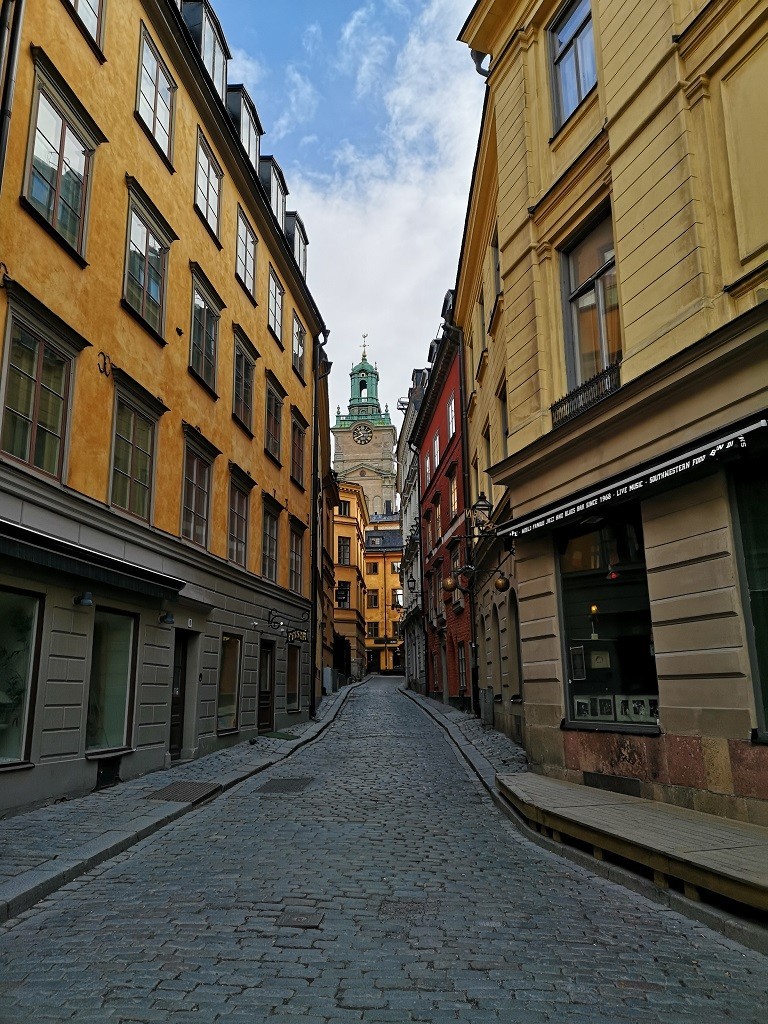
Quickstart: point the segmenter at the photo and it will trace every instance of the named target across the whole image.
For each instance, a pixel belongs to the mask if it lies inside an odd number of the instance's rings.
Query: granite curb
[[[654,902],[707,926],[728,938],[758,952],[768,955],[768,929],[715,907],[690,900],[681,894],[668,889],[661,889],[649,880],[627,868],[596,859],[583,851],[551,840],[530,828],[495,785],[496,769],[437,707],[430,707],[433,702],[410,690],[404,684],[397,688],[418,706],[444,730],[487,791],[493,803],[525,838],[542,848],[574,863],[596,875],[623,886]]]
[[[153,805],[148,799],[146,813],[133,820],[133,827],[126,829],[112,827],[98,837],[64,853],[53,853],[50,860],[29,870],[20,872],[0,884],[0,923],[18,916],[55,891],[109,859],[124,852],[137,843],[208,802],[217,798],[240,783],[288,759],[298,750],[319,738],[335,720],[352,692],[365,683],[364,679],[359,682],[346,686],[339,697],[331,702],[328,713],[318,721],[310,722],[294,740],[286,741],[286,748],[267,757],[256,766],[227,774],[222,780],[220,771],[215,771],[217,787],[202,800],[183,802],[163,801]],[[205,757],[173,766],[177,769],[187,766],[196,768],[195,781],[199,780],[199,773],[205,762]],[[154,778],[161,784],[165,770],[160,770],[130,781],[143,784]],[[109,799],[110,792],[121,795],[121,786],[103,792],[100,797]],[[23,812],[12,820],[25,817]]]

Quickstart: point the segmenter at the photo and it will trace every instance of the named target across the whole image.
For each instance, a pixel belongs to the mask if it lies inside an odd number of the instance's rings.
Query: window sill
[[[563,719],[560,724],[560,730],[565,731],[594,732],[635,735],[659,736],[662,734],[659,725],[624,724],[611,722],[600,723],[596,722],[570,722]]]
[[[203,225],[220,252],[224,248],[216,232],[210,224],[197,203],[194,203],[194,208]]]
[[[108,748],[92,750],[85,753],[85,761],[96,761],[121,756],[125,754],[133,752],[132,748],[127,746],[123,746],[115,748]]]
[[[296,487],[303,493],[307,492],[306,491],[305,485],[292,475],[291,475],[290,479],[292,484]]]
[[[63,5],[99,62],[103,66],[107,59],[98,43],[91,34],[69,0],[62,0]]]
[[[232,419],[248,437],[251,441],[254,437],[254,434],[244,421],[234,412],[232,414]]]
[[[138,111],[134,111],[134,117],[147,137],[149,141],[168,170],[171,174],[175,174],[175,169],[169,157],[162,148],[153,134],[149,126]]]
[[[585,95],[581,101],[571,112],[558,126],[547,142],[550,146],[557,141],[560,136],[573,122],[579,113],[583,110],[590,100],[597,92],[597,82],[596,82]]]
[[[264,449],[265,453],[270,460],[275,463],[278,467],[282,469],[282,463],[279,457],[272,453],[269,449],[265,447]]]
[[[488,349],[486,345],[482,350],[475,376],[477,383],[481,384],[484,377],[488,362]]]
[[[25,196],[21,195],[19,200],[22,207],[61,247],[82,269],[88,268],[89,264],[77,249],[68,242],[61,233],[48,222]]]
[[[296,367],[294,364],[292,368],[295,375],[301,383],[303,387],[307,386],[305,377]]]
[[[124,311],[128,313],[153,339],[158,344],[162,347],[166,347],[167,343],[164,337],[123,297],[120,304]]]
[[[267,329],[274,340],[281,350],[284,350],[284,345],[281,339],[269,324]]]
[[[34,763],[27,761],[17,761],[13,762],[5,763],[0,764],[0,773],[4,773],[27,770],[31,769],[35,767]]]
[[[217,737],[220,736],[226,736],[233,735],[239,733],[239,727],[236,727],[224,729],[217,729],[216,733]]]
[[[217,402],[219,397],[215,390],[192,366],[188,366],[188,372],[207,393]]]
[[[235,277],[253,307],[256,308],[258,304],[253,294],[239,274],[236,271]]]

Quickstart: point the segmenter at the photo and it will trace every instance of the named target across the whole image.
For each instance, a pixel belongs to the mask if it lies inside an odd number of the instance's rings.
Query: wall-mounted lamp
[[[158,621],[161,624],[170,626],[175,624],[173,613],[169,611],[165,611],[160,614]]]
[[[406,583],[407,587],[410,593],[414,593],[416,589],[416,580],[412,574],[407,578]]]
[[[471,565],[464,565],[452,571],[450,575],[442,579],[442,588],[446,597],[453,594],[457,589],[463,593],[469,593],[472,586],[475,572],[475,567]],[[494,582],[494,589],[501,594],[510,589],[510,581],[504,572],[499,569],[484,575],[498,574]],[[467,577],[469,585],[464,588],[458,581],[460,576]]]
[[[73,598],[73,603],[75,606],[86,607],[92,607],[93,603],[92,592],[87,591]]]

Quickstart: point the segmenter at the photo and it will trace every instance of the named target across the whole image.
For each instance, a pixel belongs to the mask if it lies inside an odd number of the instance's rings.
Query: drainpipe
[[[24,0],[2,0],[0,11],[0,47],[8,34],[8,43],[5,55],[5,69],[2,82],[0,84],[0,188],[1,190],[8,143],[19,53],[21,32],[24,10]]]
[[[317,517],[316,521],[311,523],[311,569],[310,646],[311,678],[309,708],[309,718],[314,720],[316,712],[316,681],[318,650],[317,634],[319,624],[318,601],[322,601],[323,583],[322,552],[319,538],[323,523],[321,503],[322,499],[322,482],[319,478],[320,468],[320,450],[318,400],[321,361],[325,345],[328,341],[329,331],[324,329],[322,342],[317,335],[313,349],[313,406],[314,416],[312,442],[312,496],[311,501],[312,515]]]

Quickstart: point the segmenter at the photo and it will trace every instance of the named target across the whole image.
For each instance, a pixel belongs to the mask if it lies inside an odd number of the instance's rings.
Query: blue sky
[[[424,365],[430,341],[439,323],[443,295],[454,283],[484,89],[483,81],[475,72],[467,48],[455,39],[472,5],[471,0],[243,0],[213,0],[233,55],[228,80],[245,82],[255,101],[265,130],[261,151],[274,154],[283,168],[290,192],[288,208],[299,210],[310,236],[308,282],[330,332],[329,352],[334,364],[331,380],[332,404],[347,405],[350,366],[359,358],[362,333],[369,334],[369,356],[381,372],[380,396],[394,415],[397,399],[407,393],[413,367]]]

